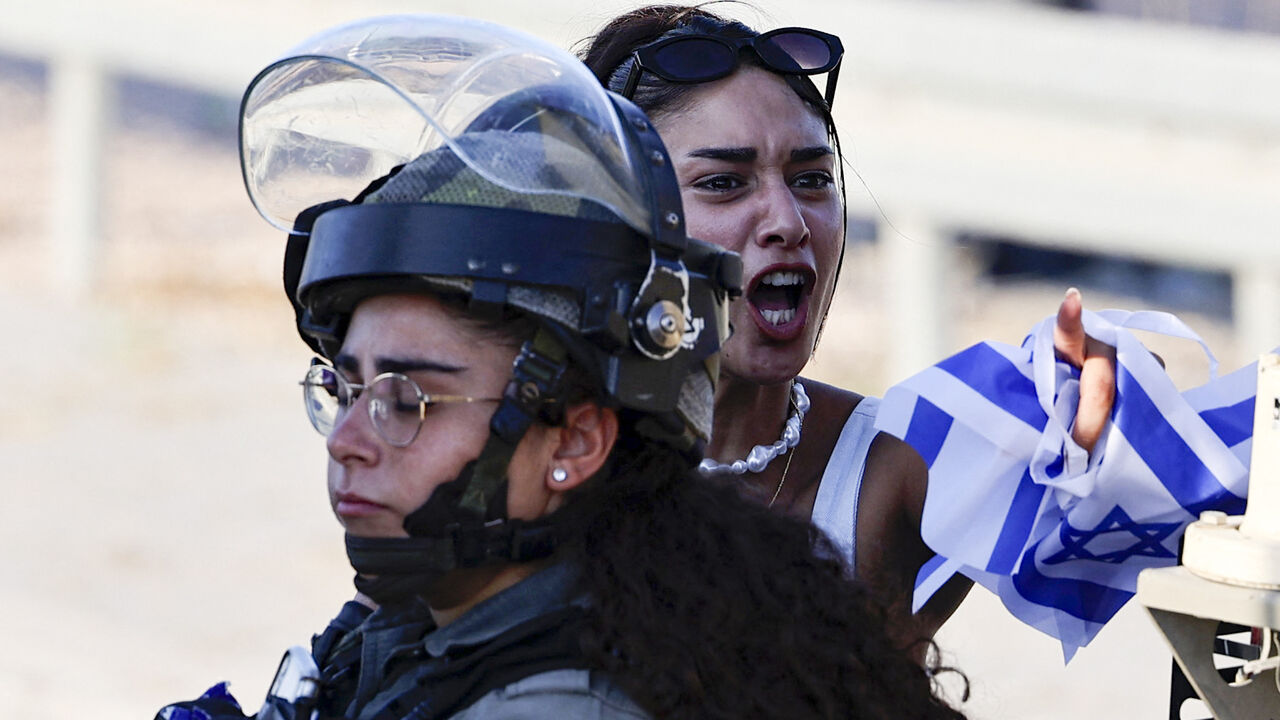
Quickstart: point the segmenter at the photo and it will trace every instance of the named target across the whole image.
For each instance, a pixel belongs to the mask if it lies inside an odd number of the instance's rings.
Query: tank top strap
[[[876,435],[875,419],[880,400],[873,397],[865,397],[851,413],[829,458],[816,495],[811,521],[828,536],[850,568],[854,567],[856,555],[856,526],[859,495],[868,452],[871,444]]]

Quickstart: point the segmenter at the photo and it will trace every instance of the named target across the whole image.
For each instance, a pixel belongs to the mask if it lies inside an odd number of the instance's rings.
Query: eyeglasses
[[[630,100],[638,86],[643,71],[647,71],[669,82],[680,83],[695,83],[708,82],[728,76],[738,67],[742,48],[750,48],[760,60],[764,67],[778,74],[804,76],[828,73],[824,98],[830,110],[843,52],[842,42],[834,35],[807,28],[790,27],[777,29],[750,38],[732,39],[704,34],[692,34],[670,37],[639,48],[633,54],[634,61],[621,94]]]
[[[350,383],[333,367],[315,360],[301,382],[307,414],[313,426],[321,434],[327,437],[331,434],[339,421],[365,391],[369,393],[368,412],[374,428],[389,445],[402,448],[411,444],[419,432],[428,408],[432,405],[454,403],[499,402],[502,398],[478,398],[463,396],[425,393],[413,380],[402,374],[391,372],[380,374],[366,384]]]

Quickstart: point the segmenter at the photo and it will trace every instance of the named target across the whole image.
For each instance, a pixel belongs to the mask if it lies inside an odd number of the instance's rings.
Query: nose
[[[759,220],[755,237],[756,243],[761,246],[774,245],[781,245],[788,248],[800,246],[809,241],[810,233],[800,202],[783,179],[766,183],[760,190]]]
[[[340,412],[326,441],[326,447],[333,460],[345,465],[354,463],[372,464],[377,462],[380,447],[367,406],[369,400],[366,393],[362,393],[345,411]]]

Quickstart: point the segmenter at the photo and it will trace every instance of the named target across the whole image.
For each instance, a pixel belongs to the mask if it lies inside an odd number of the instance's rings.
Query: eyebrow
[[[734,163],[747,163],[754,162],[758,156],[757,149],[750,147],[709,147],[696,149],[688,153],[688,157],[694,157],[718,160]],[[799,163],[807,162],[833,155],[833,151],[829,146],[822,145],[795,149],[790,152],[790,162]]]
[[[757,149],[749,147],[729,147],[725,148],[713,147],[699,148],[691,151],[686,155],[693,157],[725,161],[733,163],[751,163],[758,157]]]
[[[452,365],[440,362],[422,359],[408,359],[383,357],[375,359],[374,368],[377,374],[392,372],[404,374],[412,372],[431,372],[451,374],[461,372],[467,368],[460,366]],[[348,374],[358,372],[359,364],[354,356],[347,354],[339,354],[334,360],[334,366]]]
[[[820,145],[792,150],[791,155],[792,162],[801,163],[819,159],[834,154],[831,148],[825,145]]]

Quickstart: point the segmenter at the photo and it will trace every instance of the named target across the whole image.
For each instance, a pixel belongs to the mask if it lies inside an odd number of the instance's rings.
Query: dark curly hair
[[[864,585],[852,579],[827,538],[806,522],[775,514],[720,482],[699,477],[679,453],[623,432],[609,470],[574,492],[572,500],[553,516],[559,528],[561,556],[582,569],[580,583],[595,601],[582,644],[591,664],[608,673],[640,706],[660,718],[963,718],[936,695],[932,677],[938,667],[923,668],[887,635],[885,609]]]

